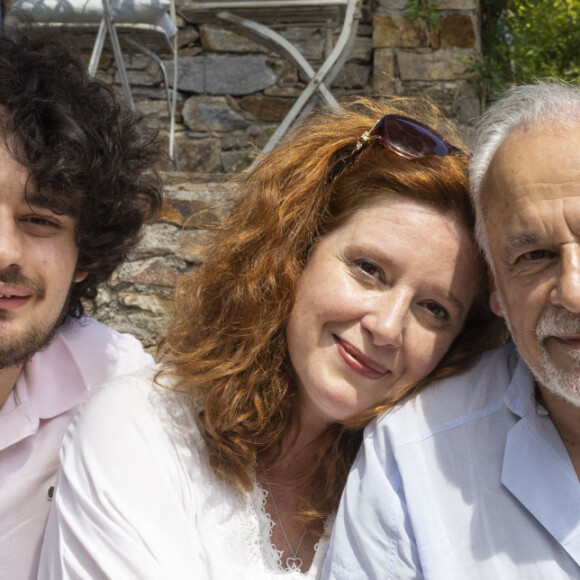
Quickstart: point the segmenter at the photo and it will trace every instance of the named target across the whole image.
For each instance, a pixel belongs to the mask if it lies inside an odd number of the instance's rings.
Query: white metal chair
[[[124,61],[121,44],[133,48],[150,57],[159,65],[164,81],[167,104],[170,121],[169,154],[172,168],[177,169],[175,142],[176,89],[170,92],[167,71],[164,63],[159,54],[171,54],[173,61],[173,78],[177,77],[178,57],[176,14],[174,0],[17,0],[11,8],[6,18],[7,22],[23,14],[33,20],[25,26],[49,27],[60,28],[78,35],[95,37],[88,69],[89,74],[94,76],[98,67],[107,36],[109,37],[124,94],[131,109],[135,111],[135,107]]]
[[[305,114],[313,107],[316,96],[332,108],[341,109],[328,88],[348,58],[355,39],[360,13],[360,0],[198,0],[183,7],[180,12],[185,19],[196,24],[210,24],[229,29],[266,47],[282,56],[295,65],[309,82],[291,109],[276,130],[262,151],[263,154],[271,151],[301,113]],[[326,29],[327,37],[326,59],[316,72],[300,51],[274,28],[297,25],[321,25]],[[332,39],[333,29],[341,23],[341,31],[332,49]]]

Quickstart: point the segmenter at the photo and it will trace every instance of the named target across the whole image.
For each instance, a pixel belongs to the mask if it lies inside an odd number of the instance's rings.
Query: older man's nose
[[[552,293],[552,301],[554,305],[562,307],[571,312],[580,313],[580,244],[569,244],[564,247],[562,251],[559,275]]]

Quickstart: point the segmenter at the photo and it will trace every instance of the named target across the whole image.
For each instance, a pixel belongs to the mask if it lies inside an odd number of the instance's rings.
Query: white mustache
[[[556,335],[569,334],[580,334],[580,316],[572,313],[562,308],[552,307],[543,314],[536,327],[535,332],[540,343],[543,343],[547,337]]]

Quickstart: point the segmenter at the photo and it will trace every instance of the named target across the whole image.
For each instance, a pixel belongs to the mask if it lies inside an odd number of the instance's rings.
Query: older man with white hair
[[[465,374],[440,382],[377,420],[365,432],[363,448],[351,472],[339,510],[323,578],[343,579],[514,580],[580,578],[580,88],[560,83],[543,83],[513,88],[483,116],[470,169],[473,198],[477,215],[477,236],[491,268],[492,309],[506,320],[515,343],[483,356],[477,366]]]

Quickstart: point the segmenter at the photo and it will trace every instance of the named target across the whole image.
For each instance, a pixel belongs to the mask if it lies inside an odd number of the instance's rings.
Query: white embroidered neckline
[[[255,481],[253,489],[246,497],[246,504],[242,520],[242,524],[248,548],[248,559],[254,569],[261,569],[270,576],[275,575],[288,579],[305,580],[316,577],[322,566],[323,560],[328,547],[330,527],[334,518],[328,518],[325,527],[325,534],[314,546],[315,554],[309,570],[303,574],[296,570],[290,570],[283,567],[281,559],[283,551],[277,549],[272,542],[272,531],[275,524],[266,508],[266,500],[269,492],[261,486],[259,482]]]

